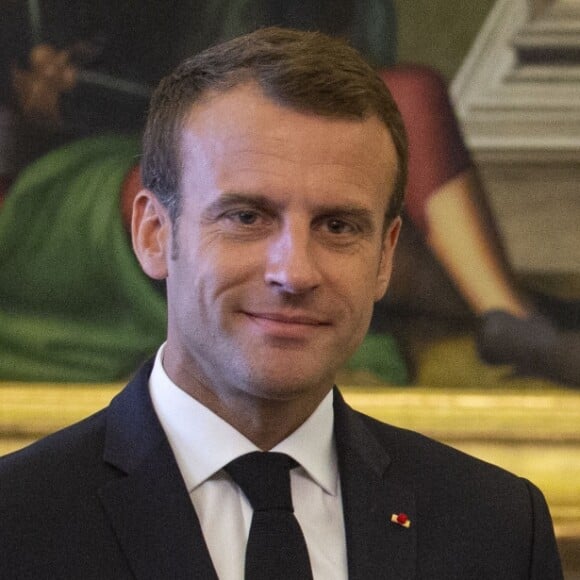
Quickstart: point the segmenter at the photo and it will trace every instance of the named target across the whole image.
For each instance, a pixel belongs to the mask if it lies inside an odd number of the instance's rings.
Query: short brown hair
[[[210,91],[225,91],[247,81],[256,82],[268,98],[281,105],[302,112],[343,119],[365,119],[375,114],[390,131],[397,152],[398,166],[396,182],[387,210],[386,223],[401,213],[407,174],[407,142],[403,123],[394,100],[375,70],[351,47],[345,42],[317,32],[308,32],[273,27],[259,30],[212,47],[184,61],[169,75],[162,80],[153,95],[143,141],[142,176],[144,186],[151,190],[167,209],[173,222],[178,218],[181,207],[179,190],[181,171],[181,133],[192,106]]]

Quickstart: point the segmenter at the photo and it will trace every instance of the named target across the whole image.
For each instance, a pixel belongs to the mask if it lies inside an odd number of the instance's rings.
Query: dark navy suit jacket
[[[153,409],[148,390],[149,363],[104,411],[14,454],[0,459],[0,578],[4,580],[205,579],[217,578],[194,510],[169,445]],[[349,578],[363,580],[397,579],[454,580],[554,580],[562,577],[551,521],[542,495],[531,483],[420,435],[380,423],[351,409],[335,390],[335,422],[346,529]],[[391,515],[403,512],[409,516],[412,526],[406,528],[391,522]]]

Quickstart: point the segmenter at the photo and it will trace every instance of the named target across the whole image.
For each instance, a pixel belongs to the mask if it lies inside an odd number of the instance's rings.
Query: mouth
[[[322,318],[304,313],[255,312],[243,312],[246,316],[262,333],[276,337],[294,339],[301,339],[320,329],[331,326],[330,322]]]
[[[321,326],[328,325],[329,323],[320,318],[304,314],[299,314],[272,313],[266,312],[262,313],[256,312],[245,312],[246,315],[252,318],[268,320],[285,324],[292,324],[316,326]]]

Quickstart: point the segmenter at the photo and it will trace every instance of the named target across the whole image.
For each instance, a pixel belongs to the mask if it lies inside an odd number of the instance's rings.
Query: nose
[[[267,285],[278,289],[282,292],[298,295],[307,293],[320,285],[321,281],[321,274],[317,264],[315,253],[315,244],[311,237],[310,225],[292,224],[286,224],[272,240],[269,246],[265,276],[265,281]]]

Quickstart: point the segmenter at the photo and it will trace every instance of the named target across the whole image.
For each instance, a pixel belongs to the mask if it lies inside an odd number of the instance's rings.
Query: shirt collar
[[[167,437],[189,493],[214,475],[232,460],[247,453],[259,450],[257,446],[225,421],[173,383],[165,371],[162,362],[164,344],[158,351],[150,378],[149,386],[154,408]],[[333,430],[332,392],[329,392],[309,418],[297,429],[271,450],[288,454],[299,463],[309,476],[330,495],[338,494],[338,465]]]

